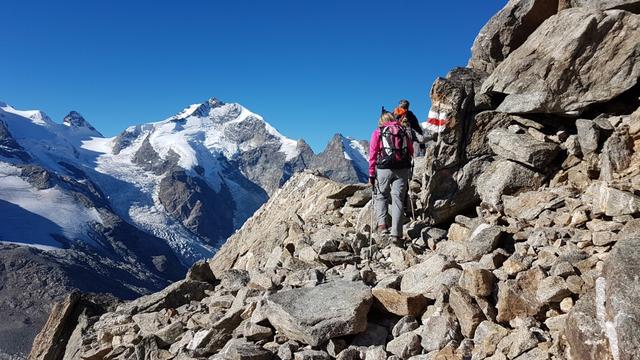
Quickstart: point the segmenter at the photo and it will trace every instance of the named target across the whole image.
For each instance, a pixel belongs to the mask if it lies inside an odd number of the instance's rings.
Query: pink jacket
[[[379,155],[382,149],[380,135],[380,128],[376,128],[372,134],[370,141],[369,156],[369,176],[374,178],[376,169],[376,163]],[[407,147],[411,157],[414,153],[413,142],[408,135]],[[394,121],[392,122],[386,122],[381,126],[384,127],[394,125],[402,125],[398,122]]]

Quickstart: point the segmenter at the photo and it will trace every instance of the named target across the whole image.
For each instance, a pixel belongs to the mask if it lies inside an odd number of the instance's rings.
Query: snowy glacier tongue
[[[64,247],[68,245],[60,242],[62,238],[86,243],[93,246],[99,246],[88,236],[90,224],[102,222],[99,214],[95,208],[90,209],[83,206],[59,189],[55,188],[38,190],[20,177],[20,169],[5,163],[0,162],[0,217],[7,226],[0,226],[0,242],[23,244],[46,249]]]
[[[368,174],[368,150],[365,145],[359,141],[352,138],[348,137],[341,136],[342,144],[344,150],[344,154],[345,158],[352,161],[354,165],[360,172],[364,174]]]

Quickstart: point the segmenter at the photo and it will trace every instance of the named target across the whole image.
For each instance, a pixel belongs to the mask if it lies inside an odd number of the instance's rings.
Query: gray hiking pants
[[[402,235],[402,221],[404,210],[404,206],[405,198],[408,187],[408,181],[410,174],[410,168],[403,169],[377,169],[376,184],[374,188],[375,208],[376,217],[378,225],[386,225],[387,210],[389,202],[391,203],[391,216],[392,218],[391,235],[401,237]]]

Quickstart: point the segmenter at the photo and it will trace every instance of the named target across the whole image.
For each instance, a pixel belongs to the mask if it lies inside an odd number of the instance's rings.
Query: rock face
[[[316,169],[326,176],[338,182],[349,183],[368,182],[368,155],[369,145],[368,141],[360,141],[345,137],[340,134],[336,134],[331,140],[323,152],[317,155],[313,160],[311,164],[311,168]]]
[[[58,340],[69,338],[76,325],[72,314],[80,297],[80,293],[73,293],[64,298],[63,302],[56,304],[51,311],[50,316],[41,333],[35,338],[33,347],[29,358],[34,360],[39,359],[46,360],[59,358],[63,355],[66,348],[66,343]]]
[[[488,138],[490,147],[496,155],[517,162],[522,163],[531,167],[541,170],[553,160],[561,148],[556,143],[539,141],[527,134],[514,134],[505,129],[496,129],[489,132]]]
[[[526,113],[581,114],[589,105],[605,102],[613,99],[636,85],[640,72],[640,63],[637,56],[640,46],[637,39],[640,35],[640,16],[624,11],[613,11],[603,12],[579,8],[574,8],[563,11],[547,20],[529,37],[527,41],[502,62],[482,85],[482,92],[493,92],[507,95],[497,110],[509,113]],[[571,81],[577,78],[581,81]]]
[[[556,13],[558,6],[557,0],[553,1],[537,0],[510,0],[504,8],[497,14],[481,29],[472,46],[472,55],[467,67],[482,70],[489,73],[512,52],[525,42],[528,36],[534,32],[545,20]]]
[[[203,237],[214,245],[219,239],[228,237],[234,231],[234,207],[228,205],[233,203],[229,188],[225,185],[221,186],[220,191],[216,192],[204,181],[200,178],[187,175],[184,171],[175,171],[163,178],[159,185],[159,200],[168,212],[181,221],[186,228]],[[256,196],[268,197],[263,190],[255,187]]]
[[[365,331],[367,326],[367,315],[372,303],[371,290],[363,284],[344,282],[329,283],[312,288],[305,288],[279,292],[267,298],[264,310],[270,323],[278,330],[291,339],[317,346],[332,338],[359,333]]]
[[[636,233],[634,236],[620,240],[613,249],[604,266],[602,276],[596,280],[595,288],[588,296],[582,297],[571,311],[567,320],[565,331],[570,348],[569,353],[571,359],[634,359],[640,348],[640,336],[637,331],[640,321],[640,315],[635,305],[640,297],[637,290],[640,285],[638,274],[640,270],[638,266],[640,238]]]
[[[640,3],[636,0],[569,0],[569,5],[573,7],[583,7],[593,9],[604,10],[617,9],[621,9],[629,11],[636,13],[640,13]]]

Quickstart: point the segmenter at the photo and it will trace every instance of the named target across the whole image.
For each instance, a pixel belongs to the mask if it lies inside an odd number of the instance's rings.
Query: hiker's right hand
[[[371,177],[370,175],[369,180],[369,184],[372,186],[376,185],[375,184],[375,177]]]

